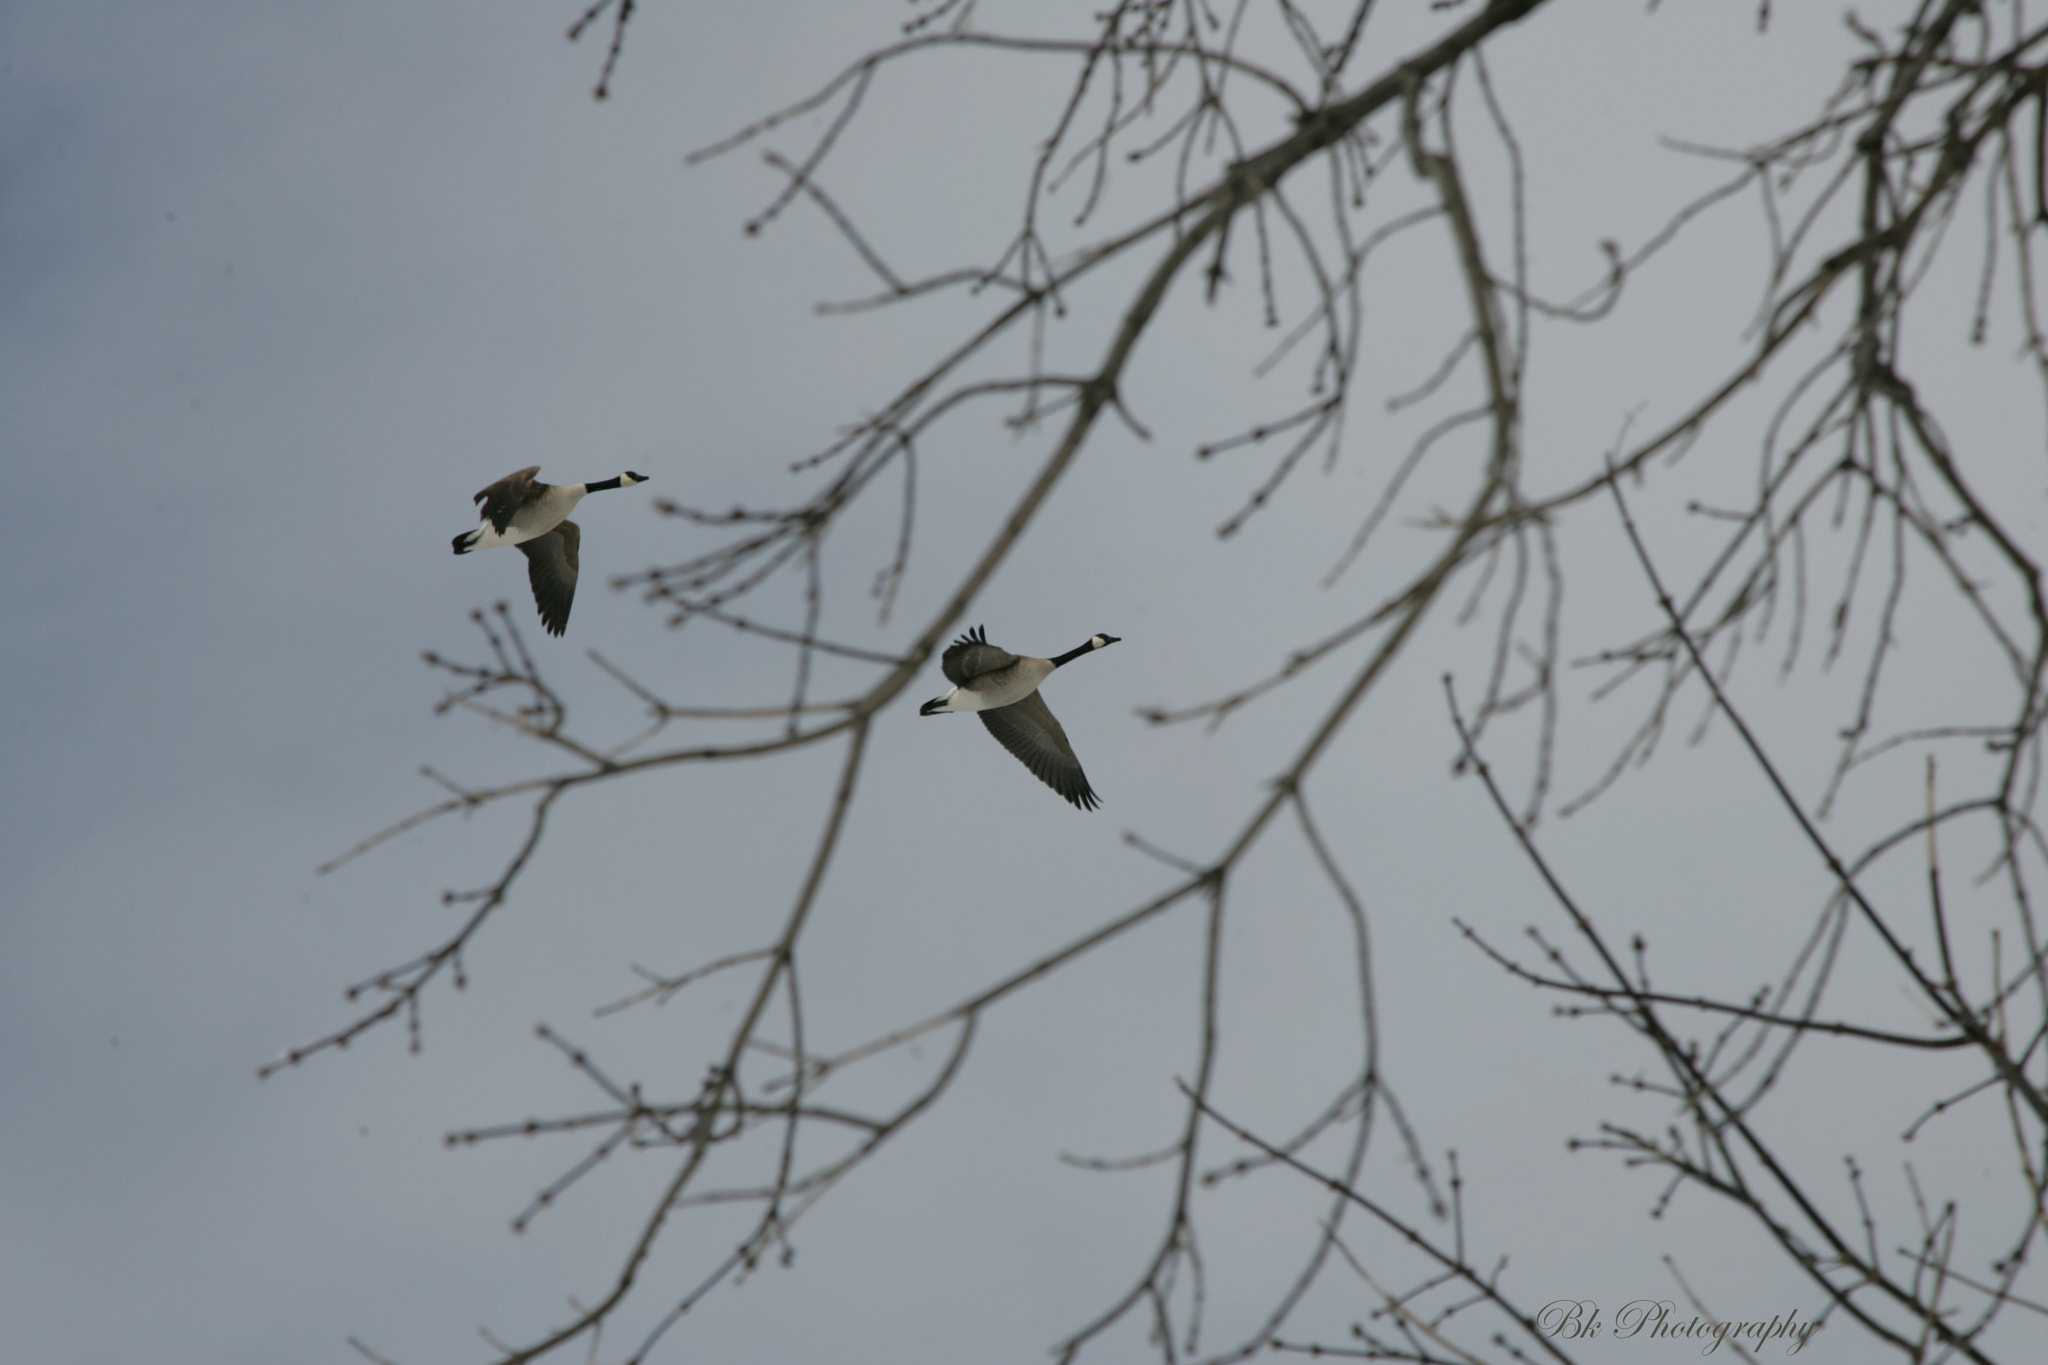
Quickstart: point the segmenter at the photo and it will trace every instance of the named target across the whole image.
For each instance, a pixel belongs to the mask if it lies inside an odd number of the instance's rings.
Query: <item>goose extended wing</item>
[[[957,686],[966,686],[972,679],[1010,668],[1018,657],[987,642],[983,628],[978,626],[964,634],[945,650],[941,662],[942,672],[946,679]]]
[[[535,465],[522,469],[491,484],[474,495],[473,501],[482,505],[482,514],[500,534],[504,534],[517,510],[529,498],[539,466]]]
[[[550,633],[559,636],[565,632],[578,577],[580,530],[573,521],[565,520],[544,535],[519,543],[518,548],[527,556],[529,580],[544,628]]]
[[[1099,803],[1060,725],[1040,696],[1034,692],[1012,705],[976,712],[991,735],[1047,785],[1080,809],[1093,810]]]

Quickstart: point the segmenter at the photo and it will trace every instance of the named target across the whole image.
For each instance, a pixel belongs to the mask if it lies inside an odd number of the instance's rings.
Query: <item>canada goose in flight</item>
[[[1055,669],[1090,652],[1118,642],[1120,638],[1097,633],[1080,646],[1052,659],[1018,656],[988,643],[980,626],[964,634],[943,652],[943,675],[956,686],[948,693],[922,705],[920,715],[970,711],[978,714],[989,733],[1043,781],[1079,809],[1093,809],[1099,804],[1060,724],[1037,691]]]
[[[506,476],[478,492],[473,500],[482,505],[482,520],[476,529],[453,537],[454,554],[515,544],[527,558],[530,583],[544,628],[558,637],[565,631],[578,577],[580,528],[566,516],[587,493],[627,487],[647,481],[647,477],[630,471],[613,478],[581,484],[551,485],[536,481],[537,464]]]

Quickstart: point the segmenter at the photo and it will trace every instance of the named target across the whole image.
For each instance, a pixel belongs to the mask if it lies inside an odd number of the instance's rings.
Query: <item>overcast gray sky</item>
[[[487,883],[522,829],[512,811],[427,826],[324,878],[315,867],[439,794],[421,765],[479,783],[553,769],[538,750],[472,716],[432,714],[443,687],[419,654],[482,659],[470,609],[504,598],[591,737],[622,741],[644,718],[584,653],[597,648],[682,705],[741,705],[782,696],[781,655],[703,623],[681,631],[604,579],[708,547],[712,534],[656,515],[654,493],[714,507],[796,501],[812,484],[786,472],[953,345],[986,301],[821,319],[812,304],[871,293],[874,279],[808,204],[750,238],[740,228],[780,186],[752,148],[689,168],[685,154],[806,93],[903,20],[904,5],[639,6],[609,102],[590,99],[610,27],[565,44],[574,4],[467,0],[309,7],[72,2],[0,9],[0,417],[15,504],[2,539],[5,819],[0,821],[0,1325],[9,1358],[61,1364],[356,1360],[351,1333],[397,1362],[488,1359],[478,1326],[520,1341],[603,1292],[667,1167],[660,1156],[613,1160],[518,1237],[509,1220],[587,1148],[583,1138],[444,1149],[444,1132],[603,1105],[532,1029],[543,1021],[653,1085],[687,1094],[741,999],[739,983],[599,1020],[643,966],[673,972],[758,944],[788,907],[840,750],[645,776],[565,802],[538,861],[467,961],[468,990],[429,992],[420,1056],[390,1027],[259,1084],[257,1065],[352,1018],[340,990],[437,942],[452,921],[440,893]],[[1439,279],[1392,269],[1373,297],[1363,415],[1334,469],[1309,468],[1238,537],[1214,537],[1267,468],[1189,452],[1295,402],[1296,388],[1232,407],[1269,346],[1246,258],[1219,306],[1176,292],[1125,394],[1151,440],[1109,422],[967,619],[1022,653],[1054,654],[1101,630],[1125,640],[1047,687],[1106,807],[1083,816],[1048,795],[965,718],[919,719],[937,668],[879,721],[847,841],[805,945],[806,1028],[841,1047],[941,1008],[1168,884],[1125,831],[1198,862],[1216,857],[1348,673],[1318,676],[1219,729],[1146,726],[1137,707],[1190,704],[1247,683],[1379,598],[1398,557],[1317,588],[1410,429],[1379,413],[1456,339]],[[1820,1297],[1728,1211],[1690,1193],[1652,1220],[1661,1178],[1564,1145],[1617,1113],[1654,1129],[1671,1113],[1608,1084],[1645,1064],[1615,1027],[1561,1019],[1460,940],[1454,914],[1512,945],[1529,922],[1564,930],[1474,782],[1453,780],[1439,674],[1476,691],[1492,637],[1441,612],[1317,774],[1324,829],[1371,912],[1383,1049],[1425,1148],[1460,1152],[1471,1236],[1524,1301],[1678,1297],[1664,1253],[1728,1316],[1819,1311]],[[1193,1044],[1198,918],[1153,924],[993,1014],[956,1088],[797,1225],[795,1259],[710,1295],[656,1360],[1027,1361],[1096,1314],[1143,1270],[1167,1209],[1166,1174],[1082,1171],[1060,1155],[1125,1158],[1171,1142]],[[1657,14],[1567,5],[1501,40],[1496,75],[1529,157],[1533,260],[1557,294],[1598,279],[1600,237],[1635,245],[1726,170],[1658,147],[1658,135],[1738,146],[1811,113],[1848,47],[1834,17],[1782,13],[1758,36],[1753,6],[1664,5]],[[1682,973],[1752,990],[1805,934],[1827,885],[1725,733],[1684,746],[1695,711],[1618,796],[1544,832],[1590,899]],[[878,81],[827,182],[905,273],[986,260],[1014,227],[1028,160],[1071,79],[1050,60],[952,54]],[[1279,1131],[1308,1117],[1356,1059],[1346,924],[1291,831],[1249,861],[1231,942],[1221,1100]],[[1544,353],[1531,377],[1531,461],[1584,472],[1638,410],[1653,424],[1737,354],[1758,293],[1755,213],[1729,210],[1720,255],[1644,283],[1633,330]],[[1013,433],[984,413],[927,444],[914,569],[887,625],[865,593],[893,529],[875,514],[832,563],[836,633],[883,650],[915,637],[1058,428]],[[1852,1149],[1897,1211],[1907,1155],[1953,1179],[2009,1161],[1991,1108],[1899,1146],[1929,1094],[1866,1053],[1810,1049],[1786,1082],[1787,1142],[1826,1181]],[[584,505],[583,585],[564,641],[535,629],[517,555],[450,556],[477,487],[529,463],[560,482],[641,470],[655,482]],[[1205,1217],[1214,1347],[1255,1321],[1312,1235],[1321,1197],[1272,1174],[1218,1190]],[[2014,526],[2042,545],[2039,406],[2014,377],[1955,375],[1959,435],[2012,442]],[[1590,648],[1652,621],[1610,525],[1573,543],[1571,641]],[[609,1360],[745,1234],[744,1212],[678,1224]],[[1975,655],[1943,655],[1944,598],[1906,614],[1905,702],[1968,692]],[[1775,734],[1822,775],[1845,684],[1799,678],[1770,701]],[[1584,788],[1623,731],[1572,676],[1560,792]],[[1332,1277],[1299,1337],[1332,1340],[1376,1305],[1362,1284]],[[1080,365],[1100,355],[1104,293],[1053,346]],[[1385,18],[1387,59],[1444,22],[1421,6]],[[1858,1360],[1847,1331],[1816,1337],[1805,1359]],[[1382,1133],[1371,1168],[1398,1189],[1399,1146]],[[1142,1330],[1125,1326],[1099,1358],[1140,1359]],[[1608,1341],[1585,1360],[1675,1359]],[[907,1061],[870,1083],[885,1094],[923,1074]],[[1870,1115],[1850,1136],[1825,1121],[1855,1102]],[[823,691],[872,676],[836,665]]]

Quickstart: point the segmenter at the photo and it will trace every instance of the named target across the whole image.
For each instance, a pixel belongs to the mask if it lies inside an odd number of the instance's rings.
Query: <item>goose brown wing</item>
[[[976,712],[991,735],[1040,779],[1075,806],[1087,811],[1100,804],[1067,740],[1063,728],[1036,691],[1013,705]]]
[[[546,534],[518,544],[518,548],[527,556],[529,579],[535,601],[545,629],[558,637],[565,632],[577,581],[579,564],[580,530],[573,521],[564,520]]]
[[[983,627],[977,627],[964,634],[945,650],[941,660],[942,672],[946,679],[957,686],[966,686],[973,679],[1008,668],[1016,662],[1018,656],[986,642]]]
[[[474,495],[473,501],[482,504],[482,514],[501,535],[505,533],[517,509],[532,497],[539,465],[534,465],[518,471],[491,484]]]

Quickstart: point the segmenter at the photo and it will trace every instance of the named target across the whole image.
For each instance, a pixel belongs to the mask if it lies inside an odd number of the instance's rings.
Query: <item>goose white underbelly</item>
[[[550,488],[544,496],[518,509],[502,534],[486,517],[481,523],[477,535],[470,548],[474,550],[515,545],[532,540],[551,531],[570,515],[586,493],[584,485],[557,485]]]
[[[972,686],[957,686],[947,695],[944,709],[950,711],[983,711],[1011,705],[1031,695],[1054,669],[1048,660],[1020,659],[1006,670],[972,679]]]

